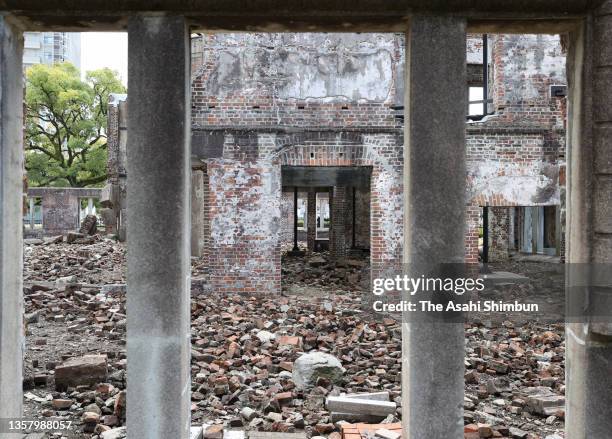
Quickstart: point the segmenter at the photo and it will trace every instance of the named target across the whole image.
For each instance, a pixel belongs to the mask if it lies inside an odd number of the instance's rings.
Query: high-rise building
[[[34,64],[51,64],[61,62],[72,62],[80,71],[80,54],[81,48],[80,37],[80,33],[52,32],[24,32],[24,55],[23,59],[24,69]]]

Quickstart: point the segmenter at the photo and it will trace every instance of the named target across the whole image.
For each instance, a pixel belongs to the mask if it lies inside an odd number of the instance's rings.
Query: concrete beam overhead
[[[308,2],[307,9],[302,3],[282,2],[278,0],[191,0],[161,0],[154,2],[143,0],[0,0],[0,10],[13,14],[21,19],[26,30],[53,30],[74,31],[97,30],[126,30],[129,15],[141,13],[184,14],[194,29],[213,31],[257,31],[268,32],[301,31],[307,32],[338,31],[355,32],[359,31],[400,32],[404,30],[409,16],[416,13],[425,14],[454,14],[476,19],[532,20],[561,20],[585,16],[586,12],[600,5],[602,0],[504,0],[395,0],[383,2],[372,0],[316,0]]]

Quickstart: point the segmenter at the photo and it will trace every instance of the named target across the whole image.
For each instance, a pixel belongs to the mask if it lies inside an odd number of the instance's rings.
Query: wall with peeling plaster
[[[393,272],[401,262],[404,211],[402,194],[403,120],[397,106],[403,103],[404,34],[297,34],[243,33],[203,35],[192,42],[192,130],[202,147],[192,142],[194,159],[206,165],[207,196],[206,223],[211,225],[204,255],[208,269],[205,282],[210,291],[277,294],[281,288],[280,265],[282,183],[279,170],[282,165],[317,166],[372,166],[369,222],[368,227],[373,277]],[[565,84],[564,63],[566,59],[557,36],[495,35],[490,37],[493,113],[479,122],[467,123],[468,190],[466,256],[468,263],[478,261],[478,211],[482,205],[505,206],[557,205],[563,202],[563,175],[565,164],[565,98],[550,97],[551,84]],[[469,34],[467,59],[470,85],[481,83],[482,36]],[[351,242],[350,227],[345,242]]]
[[[396,98],[396,80],[401,74],[399,61],[404,37],[400,34],[335,34],[303,33],[302,34],[215,34],[201,36],[202,42],[192,45],[202,52],[193,57],[199,65],[193,66],[193,127],[220,126],[247,126],[251,127],[274,126],[376,126],[397,127],[398,123],[391,107]]]
[[[468,198],[470,206],[531,206],[554,205],[561,206],[565,203],[563,191],[566,160],[565,156],[566,98],[551,96],[550,85],[567,85],[565,73],[566,57],[558,35],[493,35],[489,37],[492,50],[491,64],[493,81],[491,85],[492,113],[481,121],[468,123],[467,139]],[[468,232],[466,238],[467,259],[471,262],[478,261],[477,229],[479,220],[473,208],[468,208]],[[503,252],[492,249],[498,260]]]

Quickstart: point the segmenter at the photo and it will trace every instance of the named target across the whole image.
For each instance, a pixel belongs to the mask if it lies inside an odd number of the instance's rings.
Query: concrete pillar
[[[191,255],[197,257],[201,257],[203,253],[204,243],[204,227],[205,211],[204,188],[204,172],[200,169],[193,169],[191,173]]]
[[[307,244],[308,250],[313,251],[315,250],[316,232],[317,225],[316,222],[316,190],[309,190],[307,197]]]
[[[190,110],[189,35],[185,17],[156,15],[130,16],[128,27],[130,109],[129,113],[130,143],[128,150],[127,227],[128,250],[127,333],[128,378],[127,425],[130,438],[165,439],[170,438],[185,439],[189,438],[190,410],[190,273],[189,269],[190,253]]]
[[[9,418],[20,417],[22,413],[22,368],[24,345],[23,314],[22,259],[23,249],[22,200],[23,186],[23,141],[22,137],[23,121],[23,80],[22,63],[23,41],[22,33],[8,22],[6,16],[0,16],[0,418]],[[0,436],[8,438],[21,438],[21,434],[11,434],[5,433]]]
[[[29,201],[29,228],[34,230],[35,226],[35,211],[34,213],[35,206],[35,202],[34,198],[30,198]]]
[[[445,269],[439,264],[448,263],[464,263],[464,251],[466,179],[465,114],[467,106],[466,69],[466,21],[458,17],[424,16],[417,15],[412,17],[407,35],[406,95],[405,100],[406,116],[404,164],[405,222],[404,262],[409,276],[435,276]],[[408,439],[438,438],[457,439],[463,438],[464,361],[464,336],[463,321],[443,313],[421,314],[405,313],[402,328],[403,347],[402,396],[403,438]],[[458,296],[438,295],[443,300],[456,300]]]
[[[334,186],[332,189],[332,194],[331,198],[332,202],[331,207],[330,244],[330,253],[333,258],[341,258],[346,256],[346,243],[345,208],[347,192],[346,187]]]
[[[612,99],[612,0],[607,0],[587,18],[581,29],[571,34],[568,58],[569,104],[569,168],[567,191],[567,256],[566,300],[570,314],[566,330],[566,437],[570,439],[589,439],[609,436],[612,429],[612,375],[610,367],[612,363],[612,284],[609,267],[612,262]],[[591,309],[591,315],[579,315],[571,310]]]

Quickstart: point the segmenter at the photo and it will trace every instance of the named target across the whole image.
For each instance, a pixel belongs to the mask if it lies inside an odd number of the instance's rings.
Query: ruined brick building
[[[568,121],[566,255],[569,267],[612,263],[612,99],[612,0],[455,0],[451,2],[413,0],[374,2],[368,0],[297,2],[256,1],[92,0],[4,0],[0,20],[0,153],[1,211],[0,220],[0,418],[23,418],[23,309],[24,297],[22,212],[23,156],[22,84],[23,32],[127,31],[129,35],[129,98],[118,106],[127,111],[129,124],[117,124],[116,158],[129,154],[129,208],[125,216],[121,188],[126,176],[116,171],[117,185],[103,196],[118,214],[120,228],[127,224],[127,294],[127,425],[131,437],[189,438],[191,386],[190,371],[190,235],[198,243],[209,239],[208,258],[226,265],[227,284],[241,289],[240,278],[250,266],[263,271],[255,282],[277,289],[277,255],[280,248],[283,159],[294,166],[312,157],[282,152],[306,147],[310,134],[302,117],[279,127],[291,98],[319,100],[319,118],[328,111],[350,114],[363,95],[374,111],[381,110],[381,115],[366,120],[379,131],[340,138],[329,163],[339,164],[351,150],[379,148],[380,154],[359,156],[370,166],[370,250],[373,258],[403,246],[402,261],[409,265],[409,276],[440,272],[439,264],[464,260],[467,192],[472,206],[481,205],[474,163],[467,164],[467,116],[466,33],[563,34],[567,43]],[[384,180],[395,158],[383,156],[400,146],[396,125],[383,134],[381,125],[402,113],[392,98],[347,90],[345,103],[334,99],[343,81],[322,82],[331,99],[321,98],[320,87],[287,88],[278,80],[269,99],[271,107],[248,108],[236,102],[230,112],[244,108],[261,127],[256,130],[234,121],[231,126],[201,124],[203,111],[224,112],[215,102],[207,109],[191,98],[189,35],[193,32],[403,32],[406,38],[403,161],[404,174],[396,196],[393,182]],[[463,438],[464,429],[466,333],[464,323],[425,318],[418,321],[405,313],[402,325],[402,435],[411,439],[427,437]],[[603,438],[612,430],[611,395],[612,328],[609,320],[597,319],[597,312],[610,312],[611,284],[591,269],[587,273],[568,270],[565,289],[567,301],[580,310],[579,319],[565,323],[565,437],[574,439]],[[536,173],[509,174],[540,183],[536,198],[511,200],[497,187],[498,207],[518,207],[507,224],[521,222],[520,206],[527,200],[541,211],[531,211],[532,241],[538,251],[538,235],[551,235],[552,212],[540,212],[564,197],[553,181],[563,182],[563,155],[544,153],[561,118],[551,117],[563,104],[556,88],[532,87],[524,79],[530,65],[549,72],[555,50],[524,51],[526,40],[504,55],[517,86],[497,88],[495,49],[491,54],[490,109],[496,116],[483,121],[484,128],[504,114],[526,120],[531,112],[551,115],[550,122],[525,130],[525,159],[532,159]],[[190,232],[191,214],[189,196],[192,152],[203,184],[192,193],[195,200],[210,198],[202,218],[202,235]],[[272,63],[248,71],[289,80],[309,78],[311,70],[286,53],[299,68],[289,72]],[[375,207],[375,166],[380,166],[382,188],[404,207],[403,216],[392,201]],[[253,50],[236,59],[235,52],[218,49],[219,62],[249,67]],[[226,198],[218,197],[219,165],[237,169],[227,175]],[[331,223],[334,219],[334,203],[350,185],[336,179],[332,191]],[[306,56],[300,59],[315,61],[322,73],[331,71],[323,56]],[[500,153],[508,153],[497,143],[486,151],[500,164]],[[265,82],[250,83],[248,96],[266,91]],[[396,220],[389,212],[403,217],[403,235],[387,221]],[[503,177],[517,168],[509,165],[486,175]],[[314,176],[327,188],[333,174],[324,171]],[[265,252],[267,265],[254,264],[250,257],[256,247],[258,259]],[[230,40],[256,43],[260,37],[242,34]],[[362,180],[364,172],[358,164],[348,177]],[[563,247],[562,243],[542,242],[542,250]],[[381,220],[383,237],[374,236],[375,221]],[[371,72],[385,72],[384,63],[375,61]],[[211,262],[210,279],[223,276]],[[248,222],[235,219],[242,209],[248,211]],[[390,229],[402,242],[386,242]],[[262,41],[264,52],[281,50]],[[244,183],[259,178],[257,191]],[[225,71],[242,75],[242,69],[211,69]],[[512,98],[516,90],[532,98]],[[207,76],[195,74],[195,87]],[[217,58],[202,56],[203,66]],[[298,178],[301,174],[288,170],[288,178]],[[496,90],[503,91],[504,99],[495,99]],[[343,250],[332,238],[331,249]],[[362,112],[354,111],[356,119],[366,119]],[[327,46],[320,43],[315,50],[324,52]],[[250,172],[266,170],[258,178]],[[347,71],[359,72],[350,62]],[[545,80],[558,86],[557,78]],[[483,189],[482,196],[495,197]],[[488,47],[496,47],[493,36]]]
[[[373,277],[395,272],[401,265],[404,204],[402,198],[403,147],[404,34],[250,34],[204,34],[192,38],[192,254],[207,260],[206,288],[220,292],[277,293],[281,286],[281,247],[294,241],[295,212],[299,215],[298,237],[312,250],[329,247],[332,256],[341,257],[355,250],[369,250]],[[487,207],[488,260],[507,258],[511,251],[560,254],[562,247],[560,217],[563,194],[565,115],[565,58],[558,35],[468,35],[468,86],[471,101],[466,111],[468,186],[466,261],[478,262],[479,237],[483,228],[483,207]],[[114,210],[105,224],[116,222],[124,229],[126,180],[127,113],[129,98],[115,96],[109,112],[109,173]]]

